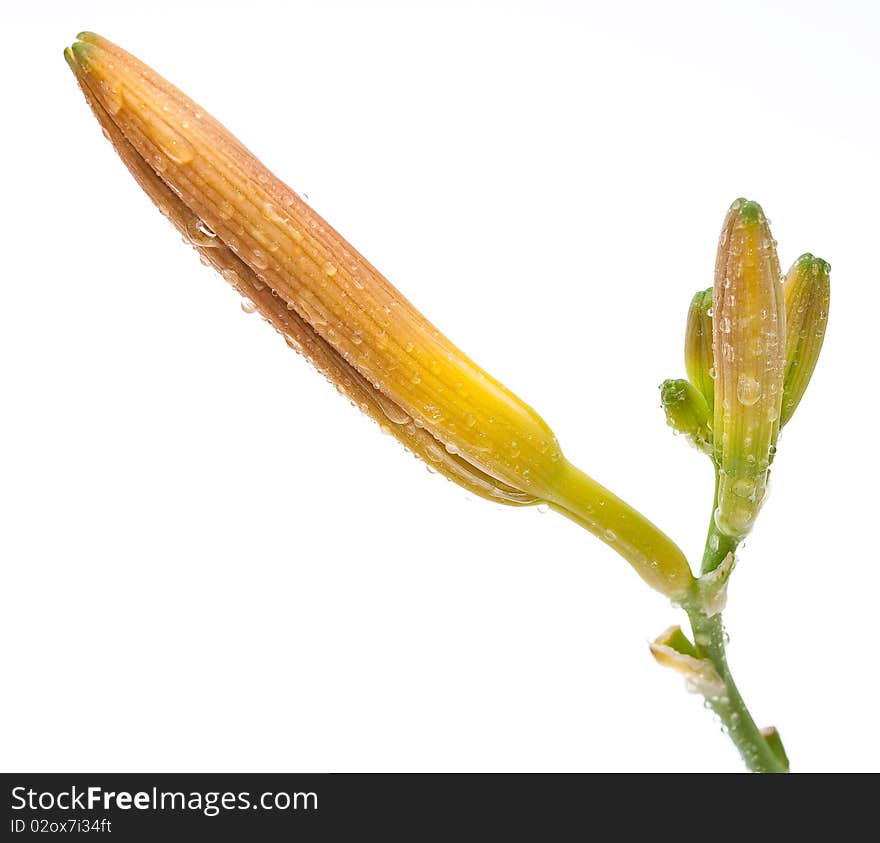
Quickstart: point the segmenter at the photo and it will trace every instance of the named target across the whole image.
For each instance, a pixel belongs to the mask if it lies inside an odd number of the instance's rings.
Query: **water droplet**
[[[717,376],[717,368],[713,366],[708,369],[708,373],[710,377],[710,378],[715,379]]]
[[[199,220],[197,224],[197,230],[207,238],[212,239],[216,238],[216,234],[203,220]]]
[[[168,158],[175,163],[181,165],[189,164],[195,157],[195,150],[186,140],[169,126],[160,122],[154,126],[153,136],[157,145]]]
[[[754,494],[756,487],[756,481],[752,478],[739,478],[733,482],[732,489],[735,495],[742,498],[749,498]]]
[[[604,531],[604,537],[607,542],[612,543],[617,540],[617,536],[615,532],[609,528]]]
[[[394,402],[387,398],[381,393],[376,393],[374,397],[384,414],[392,423],[400,425],[408,424],[411,420],[410,416]]]
[[[268,266],[268,259],[266,255],[261,249],[254,248],[251,255],[253,265],[258,269],[266,269]]]
[[[411,342],[407,342],[405,346],[405,349],[407,353],[411,353],[412,352],[414,348],[414,344]]]
[[[762,392],[761,383],[757,380],[745,374],[740,374],[737,383],[737,397],[740,403],[746,406],[753,406],[760,399]]]
[[[250,314],[256,311],[256,306],[253,301],[247,298],[242,298],[241,303],[241,308],[244,313]]]
[[[329,277],[335,276],[337,270],[336,266],[332,262],[328,261],[323,264],[323,273]]]
[[[752,508],[748,507],[736,507],[730,515],[729,519],[731,526],[738,530],[745,531],[750,525],[754,516],[754,512]]]
[[[264,217],[271,222],[282,223],[286,221],[286,218],[281,215],[273,203],[267,200],[263,204]]]
[[[115,87],[103,80],[100,85],[102,103],[105,108],[111,115],[115,115],[120,111],[124,104],[124,88],[120,85]]]
[[[217,240],[216,234],[206,225],[200,220],[196,220],[187,222],[184,240],[190,244],[197,247],[208,248],[213,248],[221,245]]]
[[[472,428],[476,425],[477,419],[475,415],[469,412],[465,417],[465,423],[468,428]]]
[[[305,317],[314,327],[323,326],[327,324],[327,318],[321,307],[302,300],[300,304],[301,309]]]
[[[430,443],[425,446],[425,454],[427,458],[435,462],[439,462],[443,460],[443,452],[437,444]]]
[[[540,503],[542,504],[537,505],[536,509],[539,514],[544,514],[548,513],[550,509],[549,505],[545,503]]]

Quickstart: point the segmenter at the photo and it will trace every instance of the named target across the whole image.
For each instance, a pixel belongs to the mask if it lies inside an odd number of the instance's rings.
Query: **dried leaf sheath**
[[[245,263],[203,225],[200,220],[148,165],[125,138],[102,106],[95,100],[87,86],[81,85],[83,93],[111,143],[138,183],[160,210],[192,244],[201,255],[240,293],[252,301],[261,315],[284,337],[289,346],[300,352],[345,395],[419,457],[450,479],[474,493],[494,501],[516,505],[536,503],[535,498],[486,475],[458,456],[448,453],[428,431],[415,425],[402,409],[376,390],[300,317],[266,286]]]

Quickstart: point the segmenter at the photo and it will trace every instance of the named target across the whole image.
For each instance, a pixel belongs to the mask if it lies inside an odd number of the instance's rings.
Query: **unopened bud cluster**
[[[789,421],[802,398],[814,370],[824,337],[830,300],[830,266],[824,261],[809,254],[802,255],[783,279],[769,222],[758,203],[739,198],[727,212],[719,241],[713,287],[695,294],[689,308],[685,337],[685,365],[689,381],[667,380],[661,386],[661,402],[671,427],[687,434],[698,446],[712,454],[718,473],[718,496],[715,520],[719,532],[740,541],[751,529],[762,504],[780,430]]]

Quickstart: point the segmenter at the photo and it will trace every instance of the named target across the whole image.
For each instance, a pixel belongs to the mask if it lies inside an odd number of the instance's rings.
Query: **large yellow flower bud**
[[[532,504],[543,500],[593,533],[621,554],[651,586],[671,597],[682,597],[694,582],[682,550],[643,516],[566,460],[551,429],[532,408],[475,364],[420,313],[378,270],[211,116],[147,66],[98,35],[83,33],[65,56],[95,114],[120,156],[145,191],[200,252],[266,319],[371,417],[450,479],[485,497],[509,504]]]
[[[768,471],[780,426],[785,356],[785,310],[780,269],[775,244],[766,218],[759,204],[741,198],[732,204],[725,220],[718,247],[713,295],[713,331],[715,374],[713,442],[719,471],[718,502],[715,517],[719,531],[739,540],[750,531],[765,494]]]

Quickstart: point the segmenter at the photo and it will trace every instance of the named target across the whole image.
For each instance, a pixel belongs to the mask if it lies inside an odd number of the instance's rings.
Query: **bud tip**
[[[754,223],[765,222],[764,212],[759,203],[740,197],[731,206],[731,211],[736,211],[743,220]]]
[[[801,269],[814,272],[820,275],[830,275],[831,267],[829,263],[823,259],[815,256],[810,253],[803,253],[795,262],[794,269]]]

